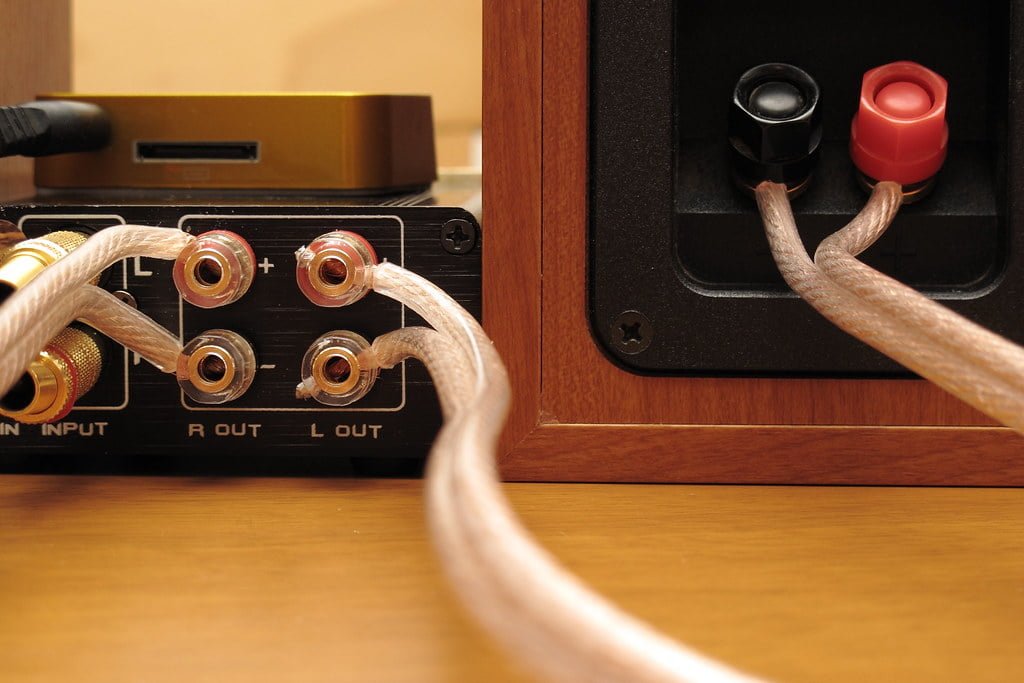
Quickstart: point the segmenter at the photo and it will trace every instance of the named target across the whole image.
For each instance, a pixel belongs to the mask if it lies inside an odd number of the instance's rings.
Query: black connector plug
[[[109,143],[111,132],[109,117],[103,109],[93,104],[66,100],[42,100],[14,106],[0,107],[0,157],[18,155],[35,157],[74,152],[90,151],[104,147]]]

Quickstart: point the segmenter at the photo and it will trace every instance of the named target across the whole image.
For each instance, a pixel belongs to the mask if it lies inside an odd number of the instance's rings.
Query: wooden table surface
[[[324,479],[210,479],[0,476],[0,680],[14,681],[528,681],[462,616],[445,586],[426,539],[419,482]],[[1024,678],[1024,494],[1022,490],[518,484],[506,489],[527,524],[567,565],[629,609],[710,653],[760,675],[788,681],[1000,681]]]

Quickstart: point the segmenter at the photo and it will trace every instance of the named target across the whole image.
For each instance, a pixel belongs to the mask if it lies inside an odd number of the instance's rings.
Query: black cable
[[[0,107],[0,157],[18,155],[34,157],[65,153],[95,150],[107,145],[110,138],[110,123],[108,115],[102,108],[90,103],[64,100],[43,100],[12,106]]]

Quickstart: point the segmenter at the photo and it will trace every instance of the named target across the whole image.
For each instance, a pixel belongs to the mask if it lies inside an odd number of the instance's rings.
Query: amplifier
[[[241,337],[253,349],[255,375],[249,389],[229,403],[211,405],[197,401],[180,389],[173,375],[163,373],[112,343],[103,348],[102,372],[96,384],[66,416],[50,424],[23,424],[7,419],[0,421],[0,459],[5,468],[48,468],[74,462],[102,469],[149,469],[171,457],[169,468],[186,471],[221,465],[249,469],[272,460],[293,472],[297,463],[327,463],[331,469],[360,468],[370,461],[421,462],[440,425],[440,412],[431,381],[422,366],[411,362],[380,373],[362,398],[345,406],[297,396],[297,387],[332,371],[330,366],[310,361],[316,347],[362,343],[392,329],[424,323],[412,311],[375,293],[343,308],[318,307],[297,283],[297,253],[328,233],[345,231],[366,241],[380,259],[397,263],[437,283],[475,316],[481,316],[481,233],[475,216],[458,205],[459,195],[412,194],[369,199],[268,193],[258,195],[196,190],[176,193],[131,191],[49,194],[4,206],[0,212],[8,231],[19,231],[31,239],[54,231],[92,233],[117,224],[147,224],[199,235],[219,229],[234,233],[249,246],[255,267],[252,285],[238,301],[216,308],[201,308],[183,300],[173,284],[173,262],[137,258],[118,263],[104,272],[100,285],[144,312],[186,342],[197,338],[217,342],[224,330]]]

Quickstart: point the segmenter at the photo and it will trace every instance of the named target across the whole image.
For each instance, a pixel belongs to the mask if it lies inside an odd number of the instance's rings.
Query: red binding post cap
[[[898,61],[867,71],[863,78],[859,109],[852,122],[850,149],[851,158],[862,174],[874,181],[894,181],[906,186],[924,182],[936,174],[945,160],[948,141],[948,127],[945,120],[948,85],[943,77],[921,65],[910,61]]]

